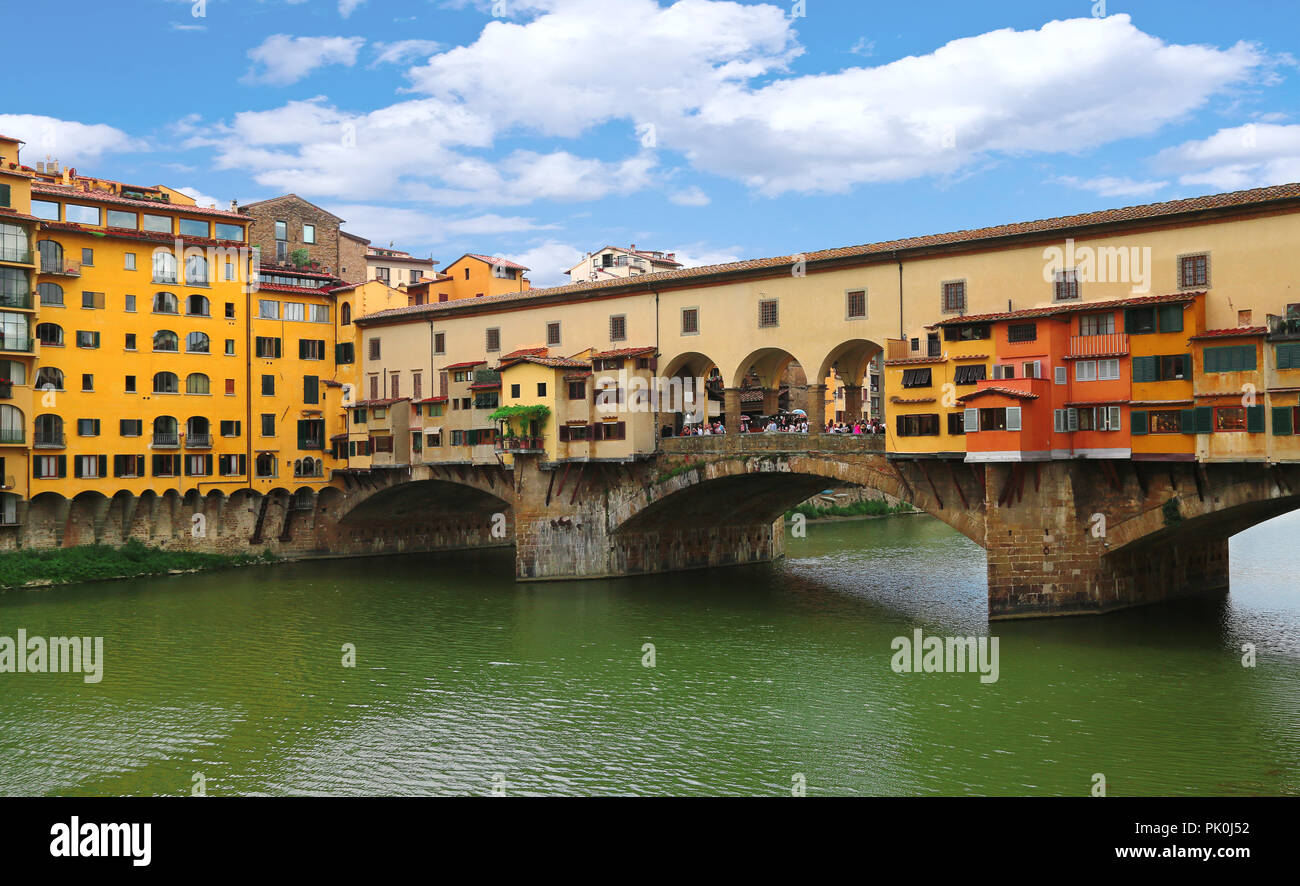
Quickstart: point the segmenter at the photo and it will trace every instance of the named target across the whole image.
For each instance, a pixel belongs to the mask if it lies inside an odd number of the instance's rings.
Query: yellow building
[[[18,154],[21,141],[0,135],[0,360],[5,364],[0,371],[0,526],[15,526],[19,521],[23,501],[30,497],[29,444],[28,421],[33,412],[32,383],[35,372],[36,355],[33,340],[37,316],[35,296],[37,262],[34,244],[38,221],[31,213],[31,184],[34,176],[20,167]]]

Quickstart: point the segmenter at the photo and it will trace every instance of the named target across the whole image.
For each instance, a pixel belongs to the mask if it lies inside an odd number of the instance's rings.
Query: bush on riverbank
[[[816,507],[807,503],[801,504],[786,514],[786,520],[791,519],[796,512],[811,520],[828,517],[881,516],[916,512],[915,508],[907,504],[892,505],[882,500],[861,500],[845,506]]]
[[[261,554],[229,555],[166,550],[147,546],[134,538],[120,548],[104,545],[96,545],[44,550],[21,550],[0,554],[0,587],[18,587],[33,583],[61,584],[85,581],[164,574],[176,571],[204,571],[273,561],[277,558],[268,551]]]

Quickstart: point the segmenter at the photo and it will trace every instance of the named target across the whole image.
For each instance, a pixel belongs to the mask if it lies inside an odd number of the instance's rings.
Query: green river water
[[[985,684],[972,674],[898,674],[889,668],[895,636],[986,634],[984,556],[978,547],[928,516],[811,524],[780,564],[612,581],[515,584],[510,552],[317,561],[33,591],[0,592],[0,635],[103,636],[104,680],[91,685],[75,674],[0,674],[0,794],[187,795],[198,772],[209,794],[453,795],[458,794],[788,794],[801,777],[809,795],[1087,794],[1101,772],[1109,794],[1300,794],[1300,516],[1297,512],[1233,539],[1231,595],[1098,617],[993,623],[1000,646],[999,680]],[[1257,645],[1257,667],[1242,667],[1242,643]],[[343,667],[343,646],[356,645],[356,667]],[[643,665],[645,643],[654,645],[654,668]]]

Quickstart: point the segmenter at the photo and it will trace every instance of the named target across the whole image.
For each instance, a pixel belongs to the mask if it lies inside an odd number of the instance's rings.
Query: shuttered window
[[[1257,367],[1255,347],[1251,345],[1237,346],[1206,347],[1204,351],[1204,372],[1210,372],[1254,371]]]

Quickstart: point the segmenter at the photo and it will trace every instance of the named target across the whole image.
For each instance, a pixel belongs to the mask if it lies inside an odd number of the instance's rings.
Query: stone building
[[[366,253],[370,241],[340,230],[345,220],[294,194],[288,194],[240,206],[239,212],[252,218],[249,244],[260,249],[262,266],[266,268],[294,267],[294,255],[305,250],[306,258],[302,267],[331,275],[348,282],[363,282],[366,278]]]

